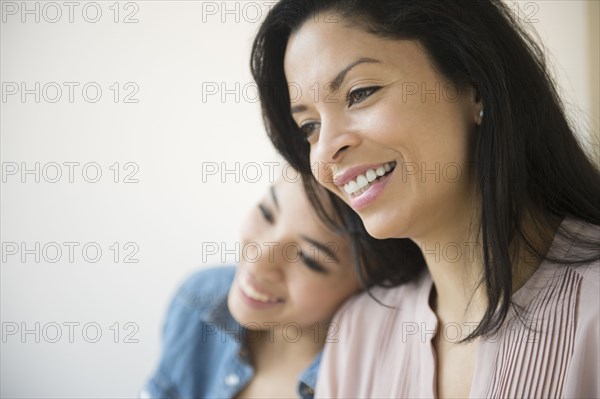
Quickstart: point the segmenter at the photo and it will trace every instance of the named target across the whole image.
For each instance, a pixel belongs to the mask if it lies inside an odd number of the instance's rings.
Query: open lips
[[[239,284],[240,288],[243,292],[246,295],[250,298],[257,301],[265,303],[272,303],[281,302],[282,300],[265,294],[258,291],[251,285],[247,278],[241,278]]]
[[[367,190],[372,183],[380,179],[392,171],[393,171],[397,163],[394,161],[388,162],[383,165],[376,168],[370,169],[359,175],[342,186],[347,195],[355,197],[358,196]]]

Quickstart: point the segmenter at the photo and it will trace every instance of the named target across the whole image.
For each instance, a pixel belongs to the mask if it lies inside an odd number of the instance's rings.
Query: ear
[[[482,103],[478,103],[480,104],[479,109],[475,117],[475,124],[479,126],[481,125],[484,117],[484,112]]]
[[[481,95],[477,87],[472,85],[470,99],[473,118],[474,123],[479,127],[482,123],[484,115],[483,103]]]

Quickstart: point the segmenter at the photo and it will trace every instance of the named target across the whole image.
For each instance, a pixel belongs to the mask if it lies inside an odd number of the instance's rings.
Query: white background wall
[[[76,2],[70,23],[68,6],[56,2],[63,16],[55,23],[57,7],[44,2],[2,2],[0,79],[3,84],[0,117],[3,181],[1,187],[1,239],[3,247],[1,269],[1,397],[134,397],[157,362],[161,322],[169,299],[178,283],[195,268],[222,263],[218,255],[208,256],[202,244],[215,242],[234,250],[239,220],[274,178],[265,162],[279,161],[265,136],[248,67],[251,41],[259,20],[273,3],[265,1],[225,2],[175,1],[95,2]],[[549,49],[556,73],[570,107],[584,132],[598,132],[598,3],[594,1],[557,1],[521,2],[513,7],[536,29]],[[39,263],[32,252],[23,260],[11,242],[32,249],[39,243]],[[22,100],[20,84],[31,90],[40,81],[39,103],[31,93]],[[39,183],[34,173],[22,175],[23,166],[32,170],[39,163]],[[39,8],[39,23],[34,14],[22,15],[24,5],[29,9]],[[71,262],[65,241],[76,243]],[[85,181],[94,178],[97,167],[103,173],[97,184]],[[78,162],[70,183],[68,162]],[[203,168],[217,166],[217,175],[203,174]],[[135,263],[124,263],[124,256],[135,251]],[[57,183],[48,182],[56,177],[56,163],[63,174]],[[62,97],[54,104],[56,86],[62,88]],[[103,90],[97,102],[88,102],[96,96],[94,86]],[[54,263],[56,245],[62,249],[62,256]],[[94,263],[95,247],[101,248],[102,256]],[[71,103],[67,81],[75,85]],[[97,7],[102,13],[97,23],[86,21],[95,19]],[[230,253],[224,261],[234,263],[235,257]],[[138,22],[123,23],[127,15]],[[92,344],[98,327],[102,335]],[[224,167],[234,172],[221,176]],[[71,336],[68,323],[76,323]],[[115,103],[116,83],[120,97]],[[16,84],[20,92],[11,96]],[[119,258],[114,258],[118,242]],[[88,253],[81,249],[88,242]],[[62,336],[55,337],[59,326]],[[89,82],[87,93],[81,90]]]

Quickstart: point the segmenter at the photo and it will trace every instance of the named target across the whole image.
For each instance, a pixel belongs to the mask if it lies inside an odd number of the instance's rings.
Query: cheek
[[[333,182],[333,178],[334,174],[337,170],[336,164],[330,163],[326,163],[319,159],[316,153],[315,146],[313,144],[310,151],[310,162],[311,168],[313,175],[318,183],[323,186],[329,189],[333,189],[335,186]]]
[[[401,154],[403,162],[413,163],[414,167],[421,169],[434,170],[450,163],[465,163],[468,158],[468,129],[465,123],[463,110],[459,104],[444,102],[424,101],[409,98],[402,101],[397,93],[396,98],[392,98],[373,113],[372,117],[368,118],[371,131],[371,139]]]
[[[353,123],[357,126],[358,131],[363,132],[364,138],[382,147],[399,153],[408,160],[418,131],[423,128],[419,107],[401,101],[400,94],[392,93],[381,99],[371,107],[366,108],[355,114]]]
[[[248,242],[253,241],[259,232],[260,220],[255,216],[256,211],[252,211],[243,221],[241,225],[240,232],[240,237],[243,242]]]

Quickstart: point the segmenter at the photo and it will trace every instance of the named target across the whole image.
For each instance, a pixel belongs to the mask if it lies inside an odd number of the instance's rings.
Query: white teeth
[[[359,188],[361,189],[365,187],[370,183],[364,175],[359,175],[357,178],[356,182],[357,182]]]
[[[255,300],[266,303],[271,302],[276,302],[277,300],[269,297],[255,290],[246,280],[242,278],[239,283],[240,287],[244,293],[249,297]]]
[[[353,180],[349,182],[351,183],[346,184],[345,189],[347,194],[351,194],[357,190],[361,189],[360,188],[357,183]]]
[[[358,175],[355,179],[350,181],[343,187],[346,194],[351,195],[359,195],[366,191],[372,182],[376,180],[377,178],[385,175],[386,173],[391,171],[395,166],[397,162],[389,162],[381,166],[376,169],[371,169],[367,170],[364,174]]]
[[[374,181],[377,177],[377,176],[376,172],[370,169],[366,173],[366,177],[368,181],[369,182],[370,182]]]

